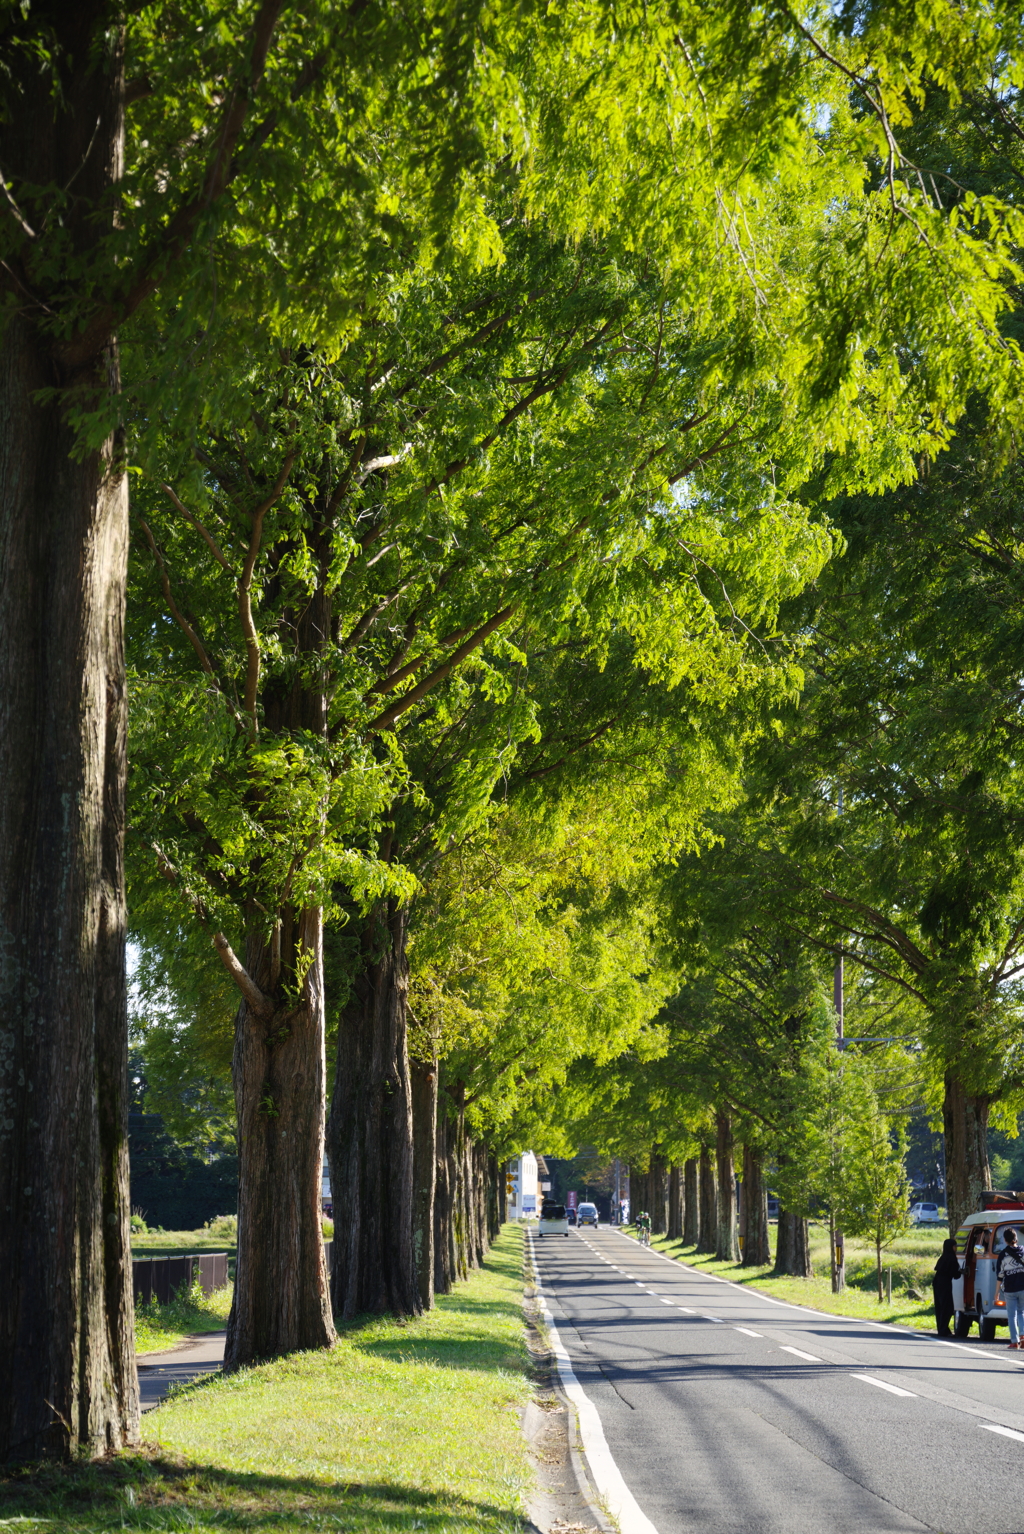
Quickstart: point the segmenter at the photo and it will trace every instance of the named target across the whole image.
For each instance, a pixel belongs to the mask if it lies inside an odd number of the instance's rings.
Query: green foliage
[[[843,1226],[853,1234],[869,1237],[875,1246],[878,1301],[882,1302],[882,1252],[910,1228],[909,1189],[905,1168],[905,1148],[901,1130],[895,1133],[890,1121],[871,1103],[853,1128],[850,1146],[851,1153],[843,1186]]]
[[[323,910],[340,927],[384,899],[413,902],[413,1048],[440,1055],[478,1130],[507,1145],[561,1116],[606,1146],[614,1129],[642,1157],[652,1134],[679,1155],[706,1131],[709,1105],[727,1102],[799,1204],[814,1185],[841,1200],[855,1083],[832,1080],[823,982],[837,944],[866,969],[850,1010],[922,1039],[932,1076],[952,1065],[980,1092],[1009,1099],[1021,1084],[1018,671],[1019,528],[986,465],[1011,442],[1021,360],[1013,314],[1024,225],[991,135],[1012,162],[1021,19],[1007,7],[681,8],[673,4],[387,8],[283,7],[259,56],[253,15],[161,1],[125,17],[129,109],[124,179],[82,239],[74,187],[11,183],[0,229],[8,308],[26,302],[65,349],[120,328],[125,390],[117,400],[66,392],[85,449],[124,423],[132,466],[129,879],[140,962],[133,1022],[153,1105],[182,1145],[229,1138],[232,992],[209,947],[232,943],[281,1006],[316,990],[316,945],[298,936],[303,912]],[[17,114],[30,78],[57,82],[65,65],[45,12],[27,4],[4,21],[3,113]],[[917,472],[951,443],[970,400],[980,413],[924,494]],[[353,955],[335,947],[343,998]]]
[[[233,1243],[237,1241],[238,1218],[235,1214],[218,1216],[208,1221],[204,1229],[207,1236],[213,1240],[221,1240]]]

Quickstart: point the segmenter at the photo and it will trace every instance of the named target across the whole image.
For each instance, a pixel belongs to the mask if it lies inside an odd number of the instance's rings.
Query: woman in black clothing
[[[961,1276],[961,1266],[957,1256],[955,1239],[944,1240],[942,1252],[935,1266],[932,1284],[937,1333],[941,1336],[950,1337],[950,1323],[954,1314],[954,1305],[952,1293],[953,1280]]]

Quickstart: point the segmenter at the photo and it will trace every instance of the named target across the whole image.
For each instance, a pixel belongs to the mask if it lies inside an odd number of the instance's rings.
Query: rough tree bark
[[[500,1168],[496,1156],[492,1153],[487,1154],[487,1213],[489,1241],[492,1245],[499,1235],[504,1218],[502,1194],[503,1190],[503,1181]]]
[[[406,1046],[408,970],[406,955],[406,908],[392,899],[377,906],[364,923],[362,937],[363,966],[339,1021],[337,1067],[327,1131],[327,1143],[332,1187],[345,1189],[345,1219],[336,1229],[331,1290],[335,1313],[348,1317],[364,1312],[390,1311],[400,1316],[420,1313],[420,1300],[413,1253],[412,1214],[413,1167],[411,1086]]]
[[[786,1211],[780,1208],[778,1220],[776,1258],[773,1272],[777,1275],[811,1277],[808,1225],[806,1218]]]
[[[708,1147],[702,1147],[699,1160],[699,1216],[697,1246],[697,1252],[711,1254],[716,1251],[718,1242],[718,1192],[713,1161]]]
[[[478,1248],[481,1266],[490,1246],[488,1211],[488,1180],[487,1176],[488,1156],[486,1147],[480,1142],[475,1142],[477,1205],[476,1212]]]
[[[682,1239],[683,1231],[683,1191],[681,1169],[678,1164],[672,1164],[669,1172],[668,1195],[668,1215],[667,1234],[670,1240],[678,1241]]]
[[[509,1216],[509,1201],[504,1184],[504,1162],[495,1160],[494,1167],[494,1179],[495,1222],[494,1231],[496,1237]]]
[[[683,1243],[687,1246],[696,1246],[699,1238],[699,1164],[697,1158],[688,1158],[684,1164],[683,1174],[684,1186],[683,1209]]]
[[[716,1129],[717,1133],[716,1150],[718,1193],[718,1214],[716,1248],[716,1255],[719,1260],[738,1263],[740,1258],[738,1239],[734,1145],[731,1116],[720,1109],[716,1115]]]
[[[454,1276],[454,1267],[452,1257],[452,1194],[449,1172],[449,1145],[450,1121],[447,1117],[439,1121],[437,1134],[434,1218],[434,1294],[445,1294],[451,1292]]]
[[[763,1166],[760,1153],[745,1144],[743,1160],[744,1240],[742,1260],[744,1266],[764,1266],[771,1260],[767,1206],[767,1191],[763,1174]]]
[[[657,1147],[652,1147],[649,1173],[651,1226],[652,1234],[665,1235],[667,1224],[666,1216],[667,1188],[666,1178],[667,1168],[665,1158]]]
[[[950,1231],[955,1232],[966,1216],[981,1209],[981,1193],[992,1186],[987,1147],[987,1132],[991,1101],[988,1096],[969,1094],[959,1076],[951,1072],[946,1074],[944,1086],[943,1121],[945,1147],[947,1212]]]
[[[114,434],[93,451],[79,450],[60,397],[40,398],[41,390],[76,389],[85,406],[118,387],[117,345],[106,335],[89,356],[71,358],[47,329],[47,304],[23,302],[7,321],[0,370],[0,997],[0,1460],[106,1451],[138,1442],[139,1406],[133,1347],[127,1148],[127,1050],[123,852],[125,773],[125,687],[123,642],[128,500],[119,440]],[[21,58],[19,104],[0,127],[0,159],[10,183],[75,189],[60,221],[72,260],[85,260],[111,228],[123,153],[123,36],[114,14],[92,0],[47,11],[53,74]]]
[[[464,1134],[463,1141],[462,1188],[463,1196],[463,1217],[465,1234],[466,1264],[468,1269],[479,1268],[483,1255],[479,1252],[476,1190],[476,1160],[474,1143],[468,1134]]]
[[[471,1175],[471,1212],[470,1230],[473,1255],[473,1266],[478,1267],[482,1265],[486,1251],[484,1188],[481,1163],[482,1147],[475,1141],[469,1140],[468,1168]]]
[[[635,1223],[636,1215],[642,1212],[651,1213],[651,1182],[649,1172],[631,1169],[630,1177],[631,1195],[631,1217]]]
[[[237,1017],[233,1067],[239,1143],[238,1247],[235,1288],[225,1347],[225,1369],[229,1371],[283,1353],[331,1346],[335,1337],[328,1292],[321,1223],[321,1184],[325,1103],[325,1078],[322,911],[313,908],[284,915],[279,943],[285,966],[279,965],[277,945],[254,933],[248,941],[245,971],[261,993],[244,998]],[[280,998],[281,973],[295,974],[301,958],[308,964],[298,1003]]]
[[[457,1111],[449,1124],[448,1147],[448,1175],[451,1195],[450,1250],[452,1281],[466,1280],[469,1271],[465,1187],[465,1086],[460,1080],[447,1089]]]
[[[435,1271],[434,1232],[435,1220],[435,1190],[437,1166],[437,1060],[411,1062],[413,1133],[413,1252],[420,1302],[424,1310],[431,1309],[434,1301]]]

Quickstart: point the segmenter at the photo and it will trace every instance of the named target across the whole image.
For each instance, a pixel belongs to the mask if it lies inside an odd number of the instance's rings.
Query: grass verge
[[[190,1290],[180,1293],[167,1305],[157,1301],[135,1306],[136,1350],[139,1355],[173,1348],[189,1335],[222,1330],[226,1326],[234,1285],[228,1284],[206,1297],[197,1281]]]
[[[111,1529],[299,1531],[321,1529],[352,1534],[520,1534],[521,1498],[531,1481],[517,1414],[532,1388],[523,1324],[522,1231],[506,1226],[482,1269],[421,1319],[404,1324],[376,1318],[345,1326],[332,1352],[297,1354],[254,1369],[192,1385],[143,1421],[152,1444],[143,1452],[88,1465],[35,1467],[0,1474],[0,1526],[59,1534]]]
[[[741,1285],[754,1287],[774,1297],[834,1314],[866,1319],[888,1321],[922,1330],[933,1331],[935,1325],[930,1286],[931,1272],[945,1231],[939,1233],[935,1256],[923,1262],[916,1256],[893,1254],[893,1303],[879,1303],[875,1294],[873,1263],[870,1276],[871,1290],[858,1286],[865,1281],[855,1254],[848,1253],[848,1286],[842,1295],[832,1294],[829,1272],[816,1272],[811,1278],[773,1277],[771,1266],[744,1267],[697,1253],[694,1247],[659,1236],[652,1237],[651,1246],[695,1268],[715,1274]],[[920,1301],[909,1298],[906,1294],[908,1270],[911,1277],[910,1287],[917,1287],[926,1297]],[[816,1242],[812,1241],[812,1266],[817,1266],[815,1259]],[[828,1252],[826,1236],[824,1262],[827,1268]]]

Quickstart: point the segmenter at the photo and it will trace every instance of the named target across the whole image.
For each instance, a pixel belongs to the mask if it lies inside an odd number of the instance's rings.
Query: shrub
[[[205,1233],[210,1237],[216,1240],[236,1242],[238,1221],[236,1214],[227,1214],[214,1217],[208,1221],[204,1228]]]

